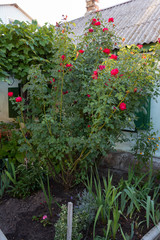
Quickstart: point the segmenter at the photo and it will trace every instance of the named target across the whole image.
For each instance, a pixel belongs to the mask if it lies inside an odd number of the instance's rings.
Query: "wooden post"
[[[72,202],[68,202],[68,207],[67,222],[67,240],[71,240],[72,238],[72,224],[73,210],[73,203]]]

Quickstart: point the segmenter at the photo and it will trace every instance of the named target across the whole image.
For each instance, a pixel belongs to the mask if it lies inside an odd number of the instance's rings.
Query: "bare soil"
[[[66,204],[69,202],[73,202],[74,206],[76,204],[77,194],[83,191],[84,185],[82,184],[72,189],[65,191],[64,187],[52,181],[51,185],[51,189],[54,196],[53,202],[52,204],[53,216],[50,220],[52,224],[45,227],[40,223],[32,220],[32,216],[45,215],[49,216],[49,212],[48,209],[43,192],[39,191],[31,196],[25,199],[20,199],[12,198],[6,195],[0,201],[0,228],[6,236],[8,240],[54,240],[55,231],[54,229],[54,225],[58,219],[60,211],[60,207],[55,203],[62,204]],[[122,216],[120,220],[122,228],[124,232],[130,234],[131,224],[134,219],[126,219]],[[144,234],[148,231],[144,225],[141,225],[141,227],[137,229],[135,227],[135,232],[133,240],[137,240],[141,239]],[[93,226],[91,226],[85,234],[84,232],[84,240],[93,240],[92,234],[93,230]],[[101,222],[98,222],[96,229],[96,234],[103,236],[103,228],[107,226],[103,226]],[[115,184],[118,183],[122,175],[126,176],[126,174],[121,174],[116,172],[113,176],[113,181]],[[139,215],[139,220],[144,220],[145,213],[141,212]],[[119,231],[119,235],[117,236],[117,240],[121,240],[123,239]],[[154,225],[152,223],[151,227]]]

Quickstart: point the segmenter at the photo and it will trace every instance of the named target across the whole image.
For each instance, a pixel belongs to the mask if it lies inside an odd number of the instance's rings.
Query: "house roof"
[[[11,3],[13,4],[0,4],[0,6],[13,6],[20,10],[22,13],[32,21],[34,19],[32,18],[22,9],[15,3]]]
[[[108,18],[112,17],[114,18],[115,30],[116,34],[120,37],[125,38],[124,44],[128,45],[135,44],[147,44],[156,42],[160,35],[160,0],[130,0],[130,1],[101,10],[102,17],[108,22]],[[73,20],[72,22],[76,23],[76,27],[72,26],[72,29],[77,36],[82,35],[85,27],[86,27],[86,22],[89,22],[89,18],[90,19],[96,15],[93,13],[80,18]]]

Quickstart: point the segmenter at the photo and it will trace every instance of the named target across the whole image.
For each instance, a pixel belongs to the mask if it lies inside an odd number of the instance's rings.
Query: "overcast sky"
[[[82,16],[84,16],[84,15],[86,11],[86,0],[0,0],[0,4],[15,3],[16,3],[27,13],[34,19],[37,19],[39,24],[42,25],[46,22],[53,24],[61,20],[62,13],[63,14],[68,16],[68,20],[72,20]],[[130,0],[99,0],[99,8],[102,9],[118,4],[129,1]]]

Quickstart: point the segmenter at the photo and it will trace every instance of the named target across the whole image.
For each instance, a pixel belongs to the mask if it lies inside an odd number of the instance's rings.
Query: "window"
[[[135,121],[134,121],[136,129],[139,130],[147,130],[149,128],[150,120],[150,113],[151,97],[150,99],[149,97],[147,102],[142,101],[142,103],[144,107],[144,111],[139,111],[141,112],[136,113],[136,116],[139,118]]]

